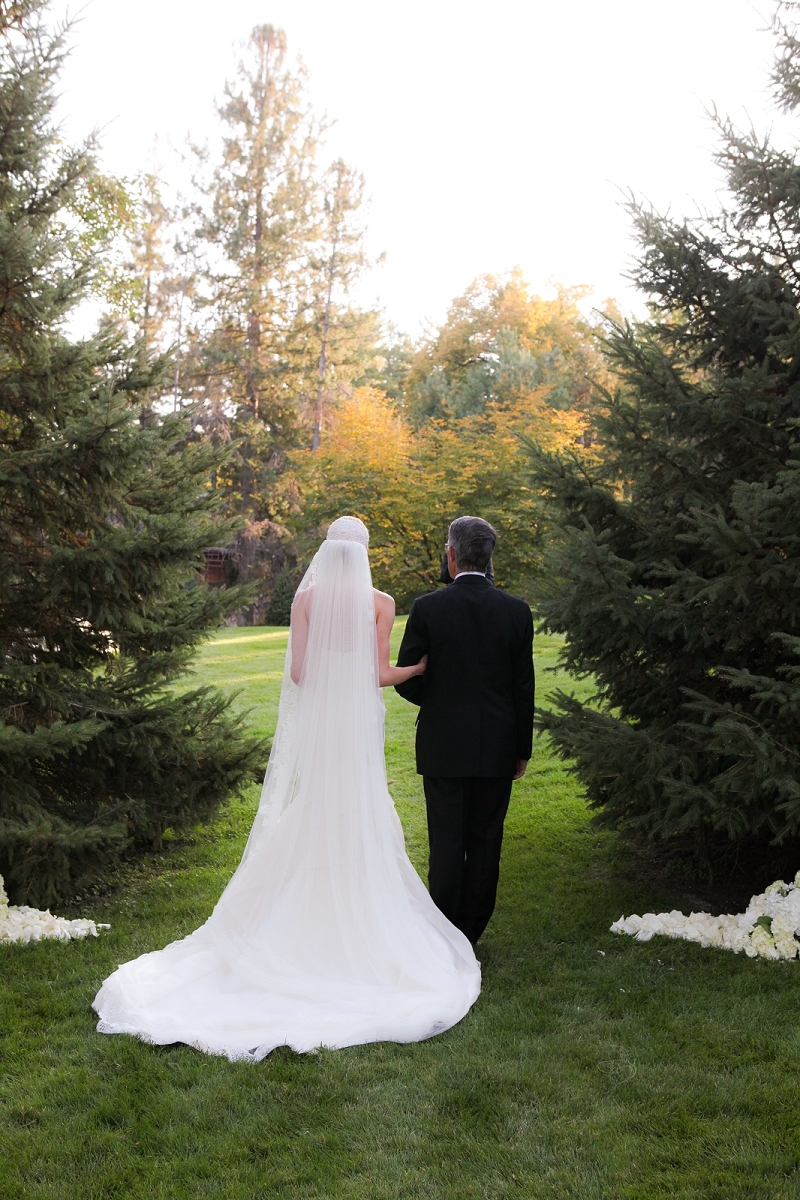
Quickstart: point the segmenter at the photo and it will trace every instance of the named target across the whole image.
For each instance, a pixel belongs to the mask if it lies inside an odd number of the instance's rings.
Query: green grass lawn
[[[381,1044],[300,1056],[282,1048],[257,1065],[210,1058],[183,1046],[160,1048],[95,1034],[90,999],[116,964],[182,936],[206,917],[238,861],[256,804],[257,790],[227,808],[217,823],[122,871],[120,885],[108,898],[86,898],[71,911],[111,922],[111,930],[88,942],[1,947],[0,1199],[133,1197],[306,1198],[502,1198],[786,1200],[800,1196],[800,963],[767,963],[657,938],[644,945],[607,933],[620,913],[677,906],[677,898],[639,884],[614,836],[595,832],[574,782],[540,742],[524,781],[515,785],[507,826],[498,908],[479,949],[484,981],[482,995],[466,1019],[443,1036],[418,1045]],[[225,630],[202,650],[198,671],[202,679],[236,689],[260,731],[273,732],[287,631],[257,628]],[[412,755],[414,709],[386,692],[389,777],[413,861],[424,875],[426,854],[424,807]],[[555,658],[555,639],[537,638],[539,698],[564,680],[541,672]]]

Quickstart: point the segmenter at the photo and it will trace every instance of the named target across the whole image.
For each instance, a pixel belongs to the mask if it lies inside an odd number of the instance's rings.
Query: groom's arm
[[[415,600],[411,609],[397,659],[397,667],[416,665],[429,650],[427,634],[419,610],[418,601]],[[405,700],[421,706],[424,688],[424,676],[414,676],[401,684],[395,685],[395,689]]]
[[[531,610],[526,604],[523,616],[523,628],[519,651],[514,664],[514,676],[513,689],[517,728],[517,759],[526,761],[530,759],[532,751],[535,683],[532,648],[533,644],[533,627]]]

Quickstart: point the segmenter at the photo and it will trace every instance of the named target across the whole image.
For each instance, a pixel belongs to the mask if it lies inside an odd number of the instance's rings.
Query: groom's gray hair
[[[452,522],[449,528],[447,545],[453,550],[459,570],[485,573],[489,566],[497,539],[497,533],[489,523],[480,517],[462,516]]]

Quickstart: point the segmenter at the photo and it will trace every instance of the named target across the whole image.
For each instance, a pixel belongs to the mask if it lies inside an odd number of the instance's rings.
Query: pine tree
[[[264,624],[269,625],[286,626],[290,625],[291,608],[296,590],[296,585],[291,572],[288,568],[284,566],[277,577],[264,618]]]
[[[315,454],[319,447],[328,378],[334,369],[360,348],[364,340],[357,314],[342,309],[341,304],[352,284],[368,263],[363,249],[364,231],[361,215],[364,190],[364,179],[338,158],[327,173],[323,206],[322,232],[323,252],[318,265],[318,298],[315,306],[320,350],[317,371],[312,450]]]
[[[0,32],[15,24],[21,26],[25,19],[38,8],[37,0],[4,0],[0,5]]]
[[[247,522],[247,531],[238,544],[240,578],[268,593],[271,560],[283,561],[289,536],[287,523],[297,504],[286,451],[318,439],[323,415],[353,379],[378,363],[381,331],[378,313],[357,311],[346,305],[346,291],[365,264],[362,221],[363,179],[339,160],[323,173],[317,164],[325,122],[317,119],[308,101],[305,69],[289,60],[284,32],[269,25],[255,27],[235,78],[225,86],[223,102],[218,109],[222,131],[221,155],[203,150],[197,180],[203,199],[195,208],[200,219],[190,246],[199,268],[187,352],[181,363],[181,393],[202,402],[197,430],[219,444],[229,442],[235,454],[214,481],[228,512],[238,512]]]
[[[598,703],[591,708],[561,694],[558,710],[541,721],[584,784],[601,820],[658,838],[690,838],[701,861],[710,862],[742,850],[770,855],[781,842],[796,846],[800,828],[800,753],[797,740],[800,681],[800,160],[720,120],[720,162],[727,174],[729,201],[724,212],[695,223],[679,223],[632,204],[641,247],[637,281],[651,302],[652,318],[635,326],[611,325],[607,352],[621,382],[598,424],[599,448],[558,455],[535,454],[537,482],[546,486],[562,517],[562,539],[550,565],[551,586],[543,603],[544,628],[566,634],[565,664],[573,673],[595,677]],[[800,45],[788,25],[800,6],[784,5],[774,85],[787,112],[800,107]]]
[[[147,346],[162,348],[165,337],[165,328],[170,322],[172,303],[170,282],[171,272],[167,257],[167,244],[170,227],[174,218],[162,197],[160,182],[157,175],[149,172],[141,181],[138,202],[138,219],[133,224],[128,237],[130,256],[125,265],[126,276],[130,283],[129,307],[133,325]]]
[[[197,238],[197,254],[205,262],[199,325],[195,342],[193,373],[210,407],[226,406],[239,449],[238,471],[225,480],[231,506],[254,519],[265,518],[264,495],[269,486],[269,461],[273,454],[294,441],[298,418],[296,390],[291,386],[299,313],[312,305],[309,264],[319,236],[316,168],[317,148],[322,129],[305,98],[305,71],[288,63],[285,34],[266,24],[253,30],[235,80],[225,85],[225,98],[218,110],[224,133],[222,156],[202,188],[206,197]]]
[[[284,502],[279,479],[287,448],[300,438],[303,377],[310,372],[308,314],[314,307],[312,256],[319,240],[318,144],[323,128],[308,104],[305,69],[288,61],[285,33],[269,25],[254,27],[235,77],[225,85],[223,101],[218,107],[222,137],[221,153],[214,159],[210,150],[197,151],[200,201],[195,207],[196,228],[186,243],[196,264],[196,284],[181,362],[180,396],[200,403],[196,431],[217,445],[233,447],[225,469],[216,474],[213,482],[227,513],[239,513],[247,525],[238,545],[238,577],[264,592],[273,556],[283,557]]]
[[[129,347],[108,323],[95,336],[71,341],[64,323],[102,275],[104,245],[92,216],[92,198],[99,184],[90,146],[64,150],[53,117],[55,82],[64,53],[63,35],[48,35],[39,4],[0,40],[0,578],[0,870],[15,898],[41,904],[65,897],[110,865],[134,840],[157,844],[165,828],[182,829],[211,815],[222,800],[250,780],[264,759],[264,748],[247,738],[224,697],[213,689],[192,687],[178,695],[170,686],[185,672],[197,644],[242,597],[197,586],[202,549],[230,536],[231,526],[219,520],[208,479],[220,458],[209,444],[190,440],[185,419],[155,415],[142,425],[137,418],[144,397],[165,385],[169,363],[148,358],[143,343]]]
[[[224,480],[229,502],[254,521],[273,518],[271,487],[286,449],[308,438],[317,448],[324,408],[335,388],[363,375],[377,360],[382,333],[377,313],[354,310],[347,303],[347,292],[368,263],[364,250],[364,179],[339,158],[323,173],[317,162],[326,124],[316,118],[306,96],[306,70],[289,62],[285,34],[271,25],[255,27],[235,79],[226,84],[219,114],[223,130],[222,155],[209,174],[210,150],[199,152],[198,184],[204,196],[195,241],[196,254],[204,263],[190,373],[216,424],[222,408],[229,413],[229,432],[239,446],[239,469]]]
[[[183,369],[187,329],[192,308],[196,300],[196,268],[191,251],[191,240],[182,224],[190,215],[177,204],[170,206],[164,199],[164,185],[160,172],[150,172],[140,177],[128,192],[130,213],[126,221],[123,255],[117,255],[111,283],[107,289],[111,312],[109,319],[121,320],[132,336],[141,339],[152,352],[171,350],[174,356],[169,399],[174,412],[184,407]],[[189,394],[187,407],[192,407],[192,396]]]

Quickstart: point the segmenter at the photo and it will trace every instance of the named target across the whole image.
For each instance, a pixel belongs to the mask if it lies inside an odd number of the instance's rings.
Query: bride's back
[[[313,678],[318,684],[323,673],[332,666],[331,656],[354,656],[360,661],[352,667],[372,667],[375,656],[375,596],[365,547],[350,541],[324,542],[314,561],[314,567],[303,581],[293,604],[291,638],[294,653],[301,652],[302,670],[292,672],[293,679],[307,687]]]

